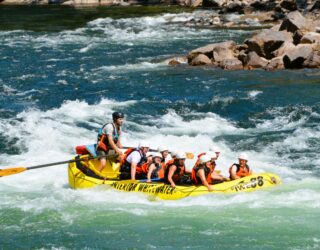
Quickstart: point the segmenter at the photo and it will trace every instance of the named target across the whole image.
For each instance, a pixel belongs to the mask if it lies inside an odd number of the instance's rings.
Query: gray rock
[[[315,32],[309,32],[305,34],[302,38],[300,42],[301,44],[305,44],[320,43],[320,34]]]
[[[320,8],[320,1],[318,0],[317,0],[312,4],[310,6],[309,11],[319,10]]]
[[[319,50],[317,51],[313,51],[313,53],[304,61],[303,66],[303,67],[312,68],[320,68],[320,52]]]
[[[213,49],[213,60],[216,62],[221,62],[222,60],[229,59],[235,59],[233,52],[233,49],[234,51],[236,45],[235,42],[231,41],[226,41],[228,42],[217,43],[216,45]]]
[[[303,68],[304,63],[306,59],[311,57],[313,52],[313,49],[312,45],[307,45],[309,44],[305,45],[299,45],[289,51],[284,55],[283,60],[285,68],[290,69]]]
[[[273,58],[272,58],[264,68],[265,70],[269,70],[284,69],[284,66],[283,57],[281,56]]]
[[[275,57],[279,57],[282,56],[291,50],[297,47],[291,42],[285,42],[281,47],[273,52],[273,56]]]
[[[305,18],[303,17],[299,11],[293,11],[295,12],[291,12],[286,16],[279,29],[280,31],[285,30],[289,32],[294,33],[298,30],[307,31],[311,31],[312,29],[310,22]]]
[[[207,56],[208,58],[212,58],[213,56],[213,48],[217,45],[215,44],[208,44],[208,45],[195,49],[190,52],[187,57],[189,63],[196,57],[200,54],[203,54]]]
[[[204,54],[200,54],[194,58],[190,64],[191,65],[193,66],[208,65],[212,64],[211,60],[205,55]]]
[[[231,59],[228,59],[222,60],[219,64],[220,67],[226,70],[241,70],[243,69],[243,65],[241,61],[235,58]]]
[[[255,68],[262,68],[266,67],[269,61],[262,57],[258,56],[256,52],[252,51],[247,55],[246,62],[246,67],[250,69]]]
[[[246,40],[245,42],[248,46],[248,51],[253,51],[255,52],[260,56],[264,57],[270,60],[273,56],[272,52],[276,50],[281,47],[281,45],[285,42],[292,42],[293,40],[291,34],[285,31],[263,30],[263,31],[251,38]]]

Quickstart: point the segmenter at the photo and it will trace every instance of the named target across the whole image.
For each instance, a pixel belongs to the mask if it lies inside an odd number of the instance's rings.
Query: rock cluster
[[[281,24],[275,26],[270,29],[263,30],[249,39],[245,40],[244,44],[238,45],[232,41],[210,44],[200,48],[191,51],[187,56],[188,64],[193,66],[208,65],[220,67],[224,69],[231,70],[250,69],[261,68],[269,70],[279,69],[314,68],[320,68],[320,32],[319,34],[320,21],[316,21],[307,19],[298,11],[294,11],[289,13],[284,19]]]

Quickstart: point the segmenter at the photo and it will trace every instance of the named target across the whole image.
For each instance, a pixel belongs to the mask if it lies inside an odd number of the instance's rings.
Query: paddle
[[[185,152],[187,159],[193,159],[194,158],[194,154],[191,152]],[[160,152],[158,150],[154,149],[149,149],[150,152]],[[131,147],[125,146],[127,147],[123,147],[123,149],[135,148],[136,147]],[[169,151],[170,155],[172,152]]]
[[[95,157],[89,157],[87,158],[77,159],[65,161],[63,161],[51,163],[39,165],[28,167],[21,167],[4,169],[0,169],[0,177],[16,174],[29,170],[40,168],[43,168],[57,165],[61,165],[63,164],[77,162],[92,159]]]

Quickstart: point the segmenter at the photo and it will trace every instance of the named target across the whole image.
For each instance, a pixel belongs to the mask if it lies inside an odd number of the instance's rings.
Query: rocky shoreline
[[[243,44],[237,44],[233,41],[227,41],[219,43],[210,44],[190,51],[187,56],[177,57],[167,61],[169,65],[175,65],[183,63],[187,63],[191,66],[208,66],[219,67],[226,70],[248,70],[260,68],[267,70],[286,69],[315,68],[320,68],[320,14],[319,16],[320,1],[313,1],[312,5],[307,5],[308,13],[304,12],[305,16],[298,10],[293,11],[287,10],[282,20],[272,20],[276,23],[269,29],[263,29],[250,38],[246,39]],[[299,1],[290,1],[294,3]]]

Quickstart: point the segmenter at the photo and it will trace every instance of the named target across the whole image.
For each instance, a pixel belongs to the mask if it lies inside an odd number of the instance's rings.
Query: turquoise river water
[[[66,165],[44,168],[0,178],[0,249],[320,249],[320,70],[308,70],[267,72],[262,70],[250,71],[224,71],[210,67],[168,66],[164,61],[172,56],[186,55],[188,51],[207,44],[231,39],[241,43],[252,34],[253,30],[229,30],[187,27],[184,22],[194,17],[199,12],[161,10],[159,14],[145,7],[136,8],[87,10],[52,7],[34,9],[22,7],[0,7],[0,128],[0,168],[28,166],[71,159],[74,155],[74,146],[95,142],[97,129],[111,118],[112,111],[123,111],[126,115],[122,140],[124,145],[136,146],[141,139],[147,140],[155,148],[161,145],[168,145],[172,148],[197,153],[207,150],[212,145],[218,146],[222,152],[217,166],[226,176],[229,167],[243,150],[250,156],[249,164],[255,172],[272,172],[278,174],[284,182],[281,186],[256,192],[231,195],[212,194],[174,201],[154,200],[143,194],[119,192],[101,187],[85,190],[71,190],[68,185]],[[192,160],[186,164],[192,166]]]

